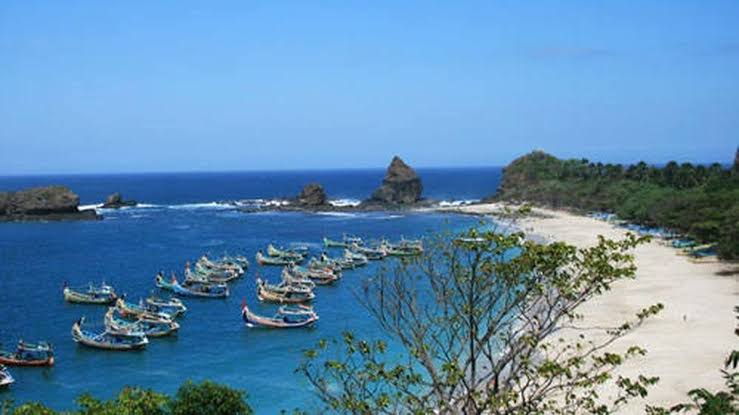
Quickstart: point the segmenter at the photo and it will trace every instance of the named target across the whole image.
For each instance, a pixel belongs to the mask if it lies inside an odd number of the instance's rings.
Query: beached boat
[[[269,284],[259,278],[257,280],[257,296],[260,301],[282,303],[302,303],[312,301],[315,297],[315,295],[310,288],[297,285],[292,285],[282,282],[279,284]]]
[[[260,250],[256,255],[256,260],[258,264],[263,265],[267,265],[282,266],[289,265],[295,263],[299,263],[303,261],[302,257],[298,260],[289,258],[279,257],[272,257],[263,255]]]
[[[173,316],[164,312],[156,312],[150,311],[142,301],[138,304],[135,304],[127,302],[122,299],[118,299],[115,304],[115,307],[121,315],[127,318],[131,318],[140,319],[152,322],[170,322],[173,320]]]
[[[168,314],[173,317],[178,317],[184,314],[187,310],[187,308],[181,300],[177,298],[170,298],[166,299],[157,297],[150,296],[145,299],[145,303],[146,309],[152,312],[162,312]]]
[[[162,274],[158,274],[156,277],[156,286],[161,289],[173,292],[174,294],[187,297],[206,298],[224,298],[228,297],[230,293],[228,287],[224,284],[199,283],[195,282],[185,282],[181,285],[174,276],[170,281],[166,281]]]
[[[267,249],[267,253],[269,257],[274,257],[287,259],[294,262],[300,262],[304,260],[305,253],[291,250],[280,249],[276,248],[271,244],[269,244]]]
[[[314,324],[319,318],[311,307],[302,305],[292,306],[281,306],[273,317],[266,317],[258,315],[252,312],[245,303],[242,306],[242,317],[245,323],[249,327],[280,328],[297,328],[306,327]]]
[[[323,240],[324,246],[328,248],[334,247],[345,248],[349,248],[353,245],[357,245],[360,246],[364,244],[362,238],[354,236],[350,236],[344,235],[342,241],[331,240],[331,239],[324,237]]]
[[[283,274],[287,274],[293,277],[293,278],[306,279],[319,285],[329,285],[339,280],[341,276],[341,272],[335,272],[329,268],[318,269],[299,266],[294,266],[283,270]]]
[[[149,342],[145,334],[141,333],[113,333],[107,330],[100,333],[96,333],[82,329],[84,322],[84,318],[82,318],[73,324],[72,329],[72,336],[75,342],[88,347],[114,351],[127,351],[143,349]]]
[[[8,369],[4,366],[0,364],[0,389],[6,388],[10,385],[15,382],[14,378],[11,375]]]
[[[54,363],[54,355],[53,350],[50,344],[45,342],[41,342],[34,344],[25,342],[21,340],[18,343],[15,351],[0,351],[0,364],[12,366],[52,366]]]
[[[64,298],[67,302],[85,304],[108,305],[116,301],[117,297],[114,289],[110,286],[103,283],[98,287],[97,287],[90,283],[87,287],[73,289],[65,284],[63,291]]]
[[[137,318],[133,320],[128,320],[116,315],[117,308],[110,307],[105,316],[104,322],[107,330],[116,334],[123,334],[142,333],[148,337],[163,337],[176,333],[179,328],[179,324],[173,321],[155,321]]]

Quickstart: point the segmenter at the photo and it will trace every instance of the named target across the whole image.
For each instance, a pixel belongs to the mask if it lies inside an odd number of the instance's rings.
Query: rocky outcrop
[[[0,192],[0,221],[52,220],[86,220],[99,218],[94,209],[86,210],[79,210],[79,196],[64,186],[50,186],[46,187],[34,188],[16,192]]]
[[[108,196],[102,206],[102,208],[111,209],[117,209],[123,207],[136,206],[138,201],[132,200],[124,200],[119,192],[117,192]]]
[[[303,207],[319,207],[328,205],[326,192],[320,184],[316,183],[310,183],[303,188],[297,199],[297,204]]]
[[[372,195],[368,202],[373,203],[409,205],[418,202],[421,198],[423,188],[421,180],[414,170],[396,155],[392,160],[382,184]]]

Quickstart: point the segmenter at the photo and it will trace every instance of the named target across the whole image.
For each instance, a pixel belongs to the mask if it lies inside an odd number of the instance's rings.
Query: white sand
[[[715,392],[725,386],[719,371],[729,352],[739,346],[739,338],[733,334],[736,323],[733,308],[739,304],[739,278],[735,276],[718,276],[716,272],[731,268],[731,264],[721,263],[694,264],[676,250],[653,241],[635,250],[635,258],[638,269],[635,280],[618,281],[611,291],[583,305],[579,310],[586,318],[576,324],[581,327],[616,326],[629,319],[633,320],[635,313],[648,306],[660,302],[666,307],[660,314],[650,319],[641,327],[610,346],[612,350],[623,352],[629,345],[638,345],[647,349],[648,354],[626,363],[617,373],[632,377],[641,374],[660,377],[659,383],[650,390],[647,399],[631,402],[621,413],[643,413],[645,404],[667,406],[687,401],[687,391],[701,386]],[[626,231],[605,222],[564,212],[536,208],[535,212],[549,217],[526,218],[520,225],[523,230],[553,240],[559,240],[581,247],[596,244],[598,234],[610,238],[621,238]],[[500,210],[500,204],[465,206],[457,210],[465,213],[486,214]],[[592,336],[593,330],[584,332]]]

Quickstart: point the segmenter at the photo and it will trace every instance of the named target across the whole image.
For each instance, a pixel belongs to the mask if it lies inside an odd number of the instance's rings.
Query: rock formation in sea
[[[133,200],[124,200],[122,196],[118,191],[108,196],[102,206],[102,208],[111,209],[117,209],[122,207],[133,206],[137,206],[137,201]]]
[[[375,190],[368,203],[397,204],[401,204],[406,205],[418,202],[421,198],[423,188],[421,180],[414,170],[409,166],[399,157],[395,156],[388,167],[386,175],[381,186]]]
[[[311,183],[304,186],[297,198],[297,204],[304,207],[319,207],[327,205],[327,196],[323,187],[318,183]]]
[[[0,221],[56,220],[89,220],[100,219],[94,209],[84,210],[79,210],[79,196],[66,187],[62,186],[50,186],[46,187],[33,188],[15,192],[0,192]]]

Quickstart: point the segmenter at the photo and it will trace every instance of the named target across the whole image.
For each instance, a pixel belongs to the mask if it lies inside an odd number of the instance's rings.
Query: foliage
[[[558,208],[566,207],[588,211],[605,211],[615,213],[621,218],[644,225],[663,227],[683,233],[702,242],[717,242],[720,256],[731,259],[739,258],[739,168],[735,165],[732,170],[715,163],[709,166],[670,162],[660,168],[641,162],[628,166],[613,164],[594,163],[584,159],[561,160],[538,150],[518,159],[505,168],[504,175],[496,198],[503,200],[530,201]]]
[[[7,400],[0,408],[0,414],[5,415],[198,415],[202,414],[227,415],[245,415],[253,412],[246,402],[244,392],[208,381],[197,384],[188,381],[180,387],[176,395],[173,399],[166,395],[149,390],[132,387],[125,387],[116,398],[108,401],[101,401],[88,394],[84,394],[77,399],[79,410],[68,412],[57,412],[36,402],[27,403],[15,408]]]
[[[306,376],[329,411],[359,414],[429,413],[450,414],[519,414],[542,413],[566,414],[582,411],[604,414],[622,405],[632,398],[646,395],[648,389],[658,378],[640,376],[634,379],[615,377],[614,370],[626,360],[647,352],[635,345],[623,351],[605,350],[612,342],[637,328],[642,322],[662,309],[660,304],[645,308],[633,320],[612,328],[596,339],[558,334],[557,329],[579,319],[576,309],[582,303],[608,290],[615,281],[634,278],[635,268],[631,250],[646,239],[629,234],[624,240],[614,241],[601,238],[595,247],[583,249],[557,242],[545,245],[526,240],[521,233],[509,234],[471,230],[459,236],[440,235],[427,249],[422,258],[404,261],[393,270],[381,272],[367,281],[360,299],[397,347],[392,347],[381,339],[363,339],[347,331],[341,339],[321,340],[315,348],[305,351],[305,358],[298,370]],[[620,394],[610,401],[598,396],[598,387],[612,381],[620,388]]]

